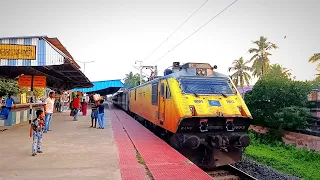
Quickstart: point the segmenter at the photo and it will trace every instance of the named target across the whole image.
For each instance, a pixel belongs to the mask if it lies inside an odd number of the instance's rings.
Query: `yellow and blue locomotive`
[[[216,66],[212,67],[207,63],[187,63],[183,65],[175,62],[171,70],[165,70],[165,76],[156,78],[141,85],[118,93],[113,96],[113,102],[145,125],[156,129],[166,135],[168,143],[200,167],[212,168],[241,161],[243,149],[249,145],[249,138],[246,132],[250,124],[252,117],[244,101],[229,77],[215,71]]]

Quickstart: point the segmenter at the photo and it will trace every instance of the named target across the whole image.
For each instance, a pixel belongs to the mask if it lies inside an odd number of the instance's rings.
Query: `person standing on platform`
[[[45,115],[45,126],[44,133],[48,132],[46,131],[51,131],[50,126],[52,118],[54,107],[55,98],[53,97],[55,96],[54,92],[50,92],[49,95],[49,97],[45,100],[44,105],[45,103],[44,107]]]
[[[32,121],[30,131],[30,137],[33,137],[32,152],[32,156],[38,155],[36,154],[38,153],[42,153],[41,149],[42,137],[42,131],[44,126],[44,122],[43,121],[44,115],[42,110],[37,110],[36,112],[37,118]]]
[[[98,125],[99,125],[98,129],[104,129],[104,103],[103,105],[104,101],[105,100],[100,100],[100,102],[98,106]]]
[[[15,104],[14,98],[13,100],[11,93],[10,95],[9,93],[9,96],[6,100],[6,108],[9,109],[10,112],[14,103]]]
[[[91,126],[90,127],[96,128],[97,121],[98,117],[97,103],[93,101],[92,105],[91,108],[92,106],[91,119]],[[95,121],[95,125],[93,127],[93,121]]]
[[[87,110],[88,104],[84,98],[82,106],[81,109],[82,107],[82,112],[83,116],[86,116],[87,114]]]
[[[74,119],[72,120],[77,121],[77,119],[79,111],[81,104],[80,100],[79,95],[76,95],[76,98],[73,99],[73,105],[72,105],[74,113]]]
[[[62,107],[60,98],[56,100],[56,105],[55,103],[56,109],[57,112],[61,112],[61,105]]]

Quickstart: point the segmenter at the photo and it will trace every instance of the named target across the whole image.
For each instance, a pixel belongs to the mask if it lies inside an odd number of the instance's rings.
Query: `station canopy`
[[[82,72],[79,65],[75,61],[71,55],[57,38],[50,38],[46,36],[29,36],[27,37],[10,37],[0,38],[0,77],[14,79],[18,79],[19,76],[23,75],[46,76],[46,85],[53,89],[67,90],[75,88],[86,88],[94,86],[91,82]]]
[[[75,91],[82,92],[90,94],[94,94],[95,93],[99,94],[103,96],[116,93],[119,89],[124,87],[124,84],[120,81],[122,80],[107,80],[105,81],[96,81],[91,83],[93,83],[93,87],[89,88],[78,88],[72,89]]]

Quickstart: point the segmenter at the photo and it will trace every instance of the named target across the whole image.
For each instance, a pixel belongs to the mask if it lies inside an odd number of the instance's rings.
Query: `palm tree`
[[[273,75],[280,76],[288,78],[291,78],[292,74],[291,69],[288,69],[284,67],[279,64],[273,64],[269,66],[271,67],[270,68],[268,74],[269,72],[273,74]],[[295,79],[295,75],[294,77],[291,79]]]
[[[250,74],[246,71],[251,71],[251,69],[248,65],[247,67],[248,61],[244,62],[244,61],[243,57],[240,57],[240,59],[234,60],[232,64],[232,67],[229,67],[228,71],[230,72],[232,71],[234,72],[231,76],[234,81],[236,86],[238,87],[239,83],[242,90],[244,87],[245,82],[248,86],[249,86],[251,78]]]
[[[284,67],[280,67],[283,69],[281,69],[283,74],[288,77],[291,77],[292,73],[290,72],[293,70],[289,69],[288,69]]]
[[[249,61],[250,62],[254,61],[253,62],[252,68],[253,74],[253,76],[261,78],[260,77],[263,75],[267,72],[268,72],[270,64],[270,61],[268,56],[273,55],[266,51],[273,49],[277,49],[279,47],[275,44],[270,42],[267,42],[267,38],[263,36],[261,36],[259,40],[255,41],[252,42],[259,47],[257,48],[250,48],[248,52],[251,53],[255,53]]]
[[[134,87],[139,85],[140,83],[140,75],[138,73],[134,74],[131,71],[130,73],[125,75],[124,82],[125,87],[128,88]],[[142,80],[143,84],[145,81],[146,80]],[[143,77],[144,79],[144,76]]]
[[[320,59],[320,53],[315,53],[314,55],[309,58],[308,62],[314,63],[319,61]],[[319,72],[320,70],[320,64],[318,64],[317,69]]]

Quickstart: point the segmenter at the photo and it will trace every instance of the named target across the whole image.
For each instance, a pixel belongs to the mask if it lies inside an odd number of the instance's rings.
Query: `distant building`
[[[244,94],[248,92],[252,91],[253,87],[253,85],[249,85],[251,86],[244,86],[243,88],[238,86],[237,88],[240,94]]]

